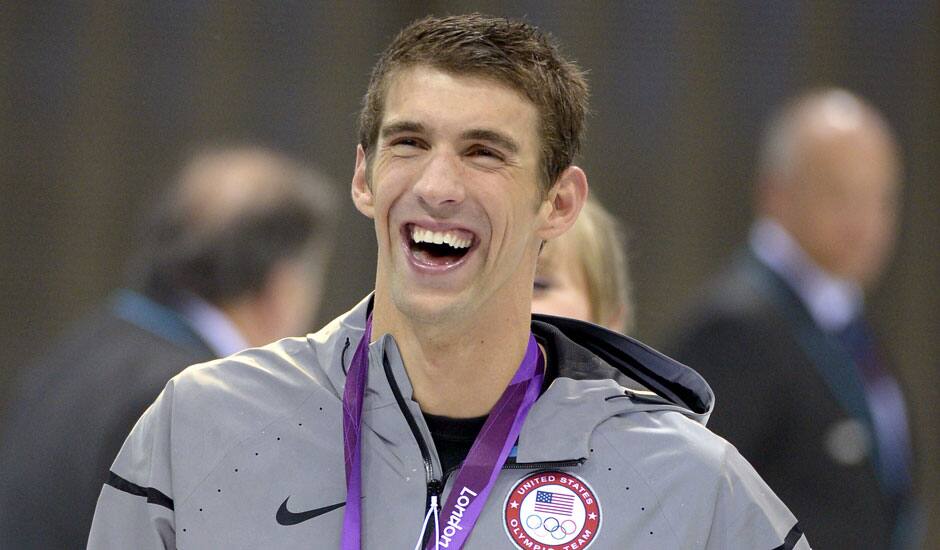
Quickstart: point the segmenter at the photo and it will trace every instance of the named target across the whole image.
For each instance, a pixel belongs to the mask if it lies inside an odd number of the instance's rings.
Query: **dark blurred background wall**
[[[724,2],[613,2],[607,3],[411,2],[390,10],[391,3],[282,1],[262,2],[6,2],[0,7],[0,401],[18,367],[48,346],[49,338],[121,282],[123,266],[133,248],[134,227],[188,146],[205,139],[240,138],[260,141],[312,160],[344,184],[350,180],[354,160],[356,112],[375,56],[400,27],[418,16],[476,10],[508,16],[523,16],[556,34],[567,53],[589,70],[594,93],[587,150],[582,161],[595,193],[629,226],[641,338],[660,343],[683,304],[740,242],[748,227],[756,139],[765,116],[781,100],[812,85],[838,84],[867,96],[894,124],[905,152],[907,173],[901,238],[894,263],[871,301],[912,396],[925,493],[932,519],[940,519],[940,439],[934,404],[940,401],[940,338],[935,337],[940,323],[940,196],[940,8],[935,1],[762,2],[741,0]],[[374,248],[371,225],[347,204],[321,322],[345,310],[372,287]],[[930,540],[940,540],[940,529],[934,528]]]

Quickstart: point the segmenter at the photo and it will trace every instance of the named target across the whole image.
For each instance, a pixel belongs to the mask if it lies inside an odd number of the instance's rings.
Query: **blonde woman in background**
[[[595,200],[588,199],[573,227],[559,238],[546,243],[538,259],[532,306],[532,312],[567,317],[589,321],[620,333],[630,333],[634,328],[634,310],[626,254],[626,245],[620,223]]]

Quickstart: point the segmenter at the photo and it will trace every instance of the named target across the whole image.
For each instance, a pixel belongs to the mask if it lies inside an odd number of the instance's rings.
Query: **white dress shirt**
[[[758,259],[784,280],[797,294],[809,311],[817,325],[827,332],[834,333],[846,327],[850,321],[860,314],[863,306],[863,294],[861,288],[853,282],[833,276],[821,268],[808,256],[794,239],[779,223],[767,218],[757,220],[751,231],[749,243],[752,251]]]
[[[188,294],[183,300],[180,310],[182,315],[191,325],[193,329],[214,352],[220,357],[225,357],[249,347],[248,343],[232,321],[219,309],[208,302],[193,294]]]

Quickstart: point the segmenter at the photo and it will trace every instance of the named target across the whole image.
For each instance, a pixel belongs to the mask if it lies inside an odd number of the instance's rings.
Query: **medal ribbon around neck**
[[[450,493],[440,513],[443,527],[436,540],[429,540],[426,550],[443,547],[460,549],[468,538],[484,506],[499,473],[517,439],[526,416],[539,395],[542,384],[544,369],[543,359],[534,336],[530,333],[527,350],[523,360],[510,383],[493,408],[457,474]]]
[[[362,407],[368,372],[368,348],[371,338],[372,318],[371,313],[367,319],[363,336],[359,342],[347,372],[347,377],[343,395],[343,424],[345,473],[347,489],[347,497],[344,516],[341,544],[342,550],[359,550],[361,546],[361,428]]]
[[[494,406],[457,474],[451,491],[440,514],[445,529],[436,524],[436,536],[428,541],[427,549],[436,548],[443,543],[449,548],[459,549],[470,535],[499,473],[517,439],[525,418],[540,393],[544,371],[544,362],[534,336],[530,333],[525,356],[508,386]],[[358,345],[349,367],[343,397],[344,451],[347,491],[342,537],[342,550],[359,550],[361,546],[361,507],[362,489],[361,466],[361,442],[362,408],[368,370],[368,348],[371,337],[372,320],[371,314],[367,320],[364,334]],[[429,515],[437,510],[429,510]]]

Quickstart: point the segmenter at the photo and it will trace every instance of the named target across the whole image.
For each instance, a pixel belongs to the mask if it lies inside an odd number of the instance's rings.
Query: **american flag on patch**
[[[554,493],[546,491],[537,491],[534,511],[543,513],[567,516],[571,516],[573,511],[574,496],[565,494]]]

